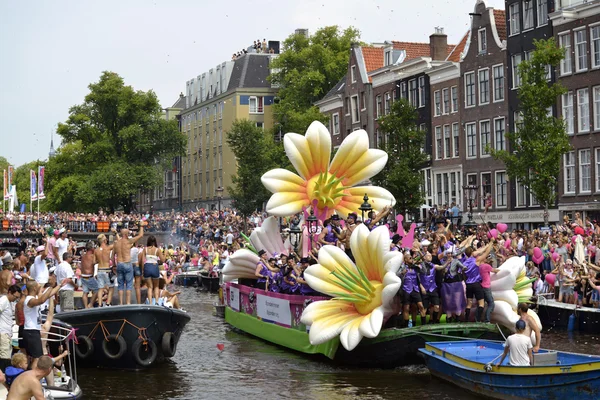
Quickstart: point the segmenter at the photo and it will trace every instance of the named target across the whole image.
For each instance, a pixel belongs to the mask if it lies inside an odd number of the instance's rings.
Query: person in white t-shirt
[[[37,254],[35,258],[29,274],[31,278],[36,280],[39,284],[43,286],[48,282],[49,278],[49,272],[45,261],[47,256],[46,247],[42,245],[37,247],[36,250]]]
[[[74,289],[75,291],[74,272],[71,264],[73,256],[70,252],[63,253],[63,260],[55,270],[56,280],[61,286],[59,293],[59,298],[61,311],[70,311],[74,310]]]
[[[508,337],[504,345],[504,352],[500,360],[496,365],[501,365],[506,357],[509,354],[509,366],[529,366],[533,365],[533,346],[530,337],[524,334],[527,324],[524,320],[521,319],[516,322],[516,333]]]
[[[57,262],[60,263],[63,259],[63,254],[67,252],[69,248],[69,240],[67,237],[67,233],[64,227],[59,231],[60,232],[60,236],[56,241],[55,247],[57,248],[57,252],[59,258]]]
[[[12,342],[14,319],[14,302],[21,297],[21,289],[18,285],[13,285],[8,288],[7,294],[0,297],[0,366],[2,370],[11,365],[12,349]]]

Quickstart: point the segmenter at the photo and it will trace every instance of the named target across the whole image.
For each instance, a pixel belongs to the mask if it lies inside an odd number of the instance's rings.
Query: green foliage
[[[339,26],[329,26],[320,29],[308,38],[298,34],[293,34],[284,41],[282,55],[272,60],[271,67],[273,71],[270,77],[271,82],[279,85],[279,103],[275,104],[275,116],[284,133],[291,132],[303,133],[313,121],[317,120],[326,123],[328,118],[320,113],[314,103],[322,98],[347,72],[351,45],[359,39],[360,33],[357,29],[350,27],[340,32]]]
[[[5,157],[1,156],[0,157],[0,171],[8,170],[9,163],[7,159]]]
[[[492,155],[506,164],[507,172],[510,179],[515,179],[528,187],[536,198],[546,209],[555,203],[557,194],[557,182],[560,172],[562,156],[571,149],[564,121],[548,114],[548,109],[556,104],[556,99],[567,91],[559,83],[549,84],[546,78],[547,74],[546,67],[556,68],[564,56],[564,51],[557,46],[553,38],[547,40],[534,41],[536,48],[532,53],[530,60],[522,62],[519,66],[519,71],[521,78],[521,86],[519,90],[519,96],[522,115],[522,122],[516,131],[507,134],[512,151],[497,151],[492,149]]]
[[[263,186],[260,178],[266,171],[279,166],[278,162],[281,154],[273,140],[252,122],[247,120],[235,120],[231,128],[226,134],[226,139],[236,158],[237,164],[237,170],[236,175],[232,176],[232,186],[227,188],[233,200],[235,207],[245,216],[252,214],[256,210],[262,209],[263,203],[269,199],[270,194]]]
[[[403,213],[414,211],[423,204],[423,195],[421,189],[421,179],[420,170],[427,164],[428,156],[422,150],[425,144],[426,132],[419,130],[417,126],[417,111],[404,99],[398,99],[393,103],[390,113],[380,118],[379,123],[379,132],[382,137],[387,137],[379,147],[388,153],[388,162],[385,168],[372,179],[374,184],[387,188],[397,200],[396,209]]]
[[[128,212],[132,204],[132,197],[142,190],[155,187],[162,182],[162,169],[170,167],[174,158],[184,151],[186,144],[186,136],[179,132],[177,121],[167,121],[161,117],[161,107],[154,92],[135,91],[131,86],[126,86],[120,76],[112,72],[103,72],[99,81],[89,85],[90,91],[83,103],[72,107],[67,122],[59,124],[58,131],[63,143],[56,156],[49,160],[46,171],[47,181],[47,205],[48,209],[71,211],[95,211],[100,207],[113,210],[121,207]]]

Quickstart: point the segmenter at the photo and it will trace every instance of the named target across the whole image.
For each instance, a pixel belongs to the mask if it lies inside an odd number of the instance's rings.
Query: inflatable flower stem
[[[250,238],[243,233],[240,232],[240,235],[244,238],[246,246],[246,248],[256,254],[258,254],[258,252],[254,247],[251,242]]]

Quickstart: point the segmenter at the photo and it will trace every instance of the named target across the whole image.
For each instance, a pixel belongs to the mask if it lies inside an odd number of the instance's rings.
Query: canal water
[[[337,366],[323,359],[308,357],[288,351],[234,330],[214,314],[213,306],[217,296],[201,292],[193,288],[183,288],[180,301],[192,319],[181,336],[176,355],[171,362],[143,371],[128,371],[93,369],[79,369],[79,382],[84,394],[84,399],[94,400],[117,399],[139,400],[204,399],[241,399],[245,400],[296,399],[334,400],[341,399],[424,399],[442,400],[459,399],[469,400],[479,398],[453,386],[432,378],[424,366],[403,367],[394,370],[354,369]],[[583,353],[600,355],[600,337],[592,335],[570,335],[566,333],[543,332],[543,347]],[[219,350],[217,344],[223,344],[223,351]]]

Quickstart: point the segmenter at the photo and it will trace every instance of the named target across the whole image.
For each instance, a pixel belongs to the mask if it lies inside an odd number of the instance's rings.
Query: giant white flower
[[[393,195],[385,189],[375,186],[353,186],[372,177],[381,171],[387,162],[388,156],[383,150],[369,149],[369,135],[363,130],[355,131],[345,138],[331,162],[331,138],[327,129],[322,123],[315,121],[309,127],[305,136],[294,133],[287,133],[284,138],[284,146],[287,155],[298,174],[282,169],[273,169],[264,174],[261,179],[264,186],[273,193],[266,207],[268,213],[278,216],[289,216],[300,212],[312,206],[316,216],[322,220],[331,216],[334,212],[343,215],[353,212],[358,213],[365,194],[367,194],[375,210],[380,210],[387,205],[392,206],[396,203]]]
[[[310,326],[309,339],[311,344],[316,345],[323,343],[339,335],[342,345],[348,350],[353,350],[364,337],[372,338],[378,335],[383,325],[385,318],[391,316],[394,297],[401,285],[401,280],[396,274],[403,260],[402,252],[390,252],[390,240],[388,227],[382,226],[371,231],[361,223],[354,231],[351,237],[351,246],[356,262],[355,264],[339,247],[327,245],[322,247],[318,254],[318,264],[309,266],[304,273],[305,279],[312,289],[333,297],[333,299],[314,302],[306,307],[301,318],[302,323]]]

